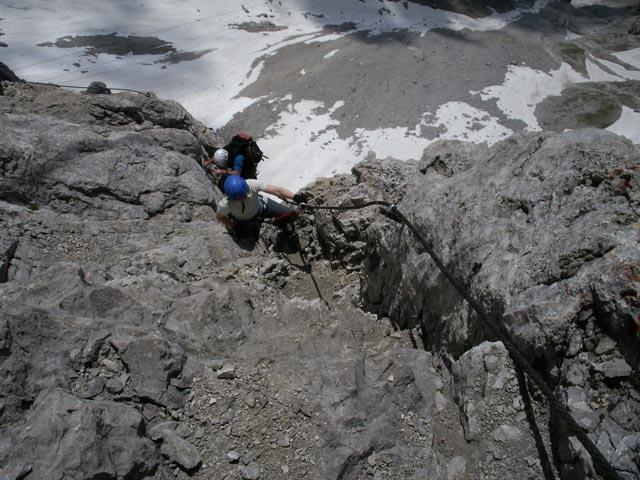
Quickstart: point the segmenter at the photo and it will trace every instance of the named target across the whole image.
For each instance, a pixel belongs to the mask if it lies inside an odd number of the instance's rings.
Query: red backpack
[[[229,154],[228,161],[228,168],[233,169],[234,165],[234,161],[237,156],[241,154],[245,158],[240,175],[246,179],[253,179],[257,178],[257,165],[265,156],[251,135],[242,132],[233,136],[230,142],[223,147]]]

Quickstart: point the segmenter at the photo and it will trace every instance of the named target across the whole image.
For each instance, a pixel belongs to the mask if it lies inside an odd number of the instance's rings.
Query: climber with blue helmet
[[[284,200],[299,204],[306,203],[306,196],[302,193],[294,193],[282,187],[268,184],[258,180],[246,180],[238,175],[229,175],[224,182],[224,189],[226,196],[219,202],[216,214],[216,219],[234,233],[238,233],[239,227],[260,218],[271,218],[278,217],[291,211],[289,207],[268,197],[261,195],[261,193],[271,194]]]

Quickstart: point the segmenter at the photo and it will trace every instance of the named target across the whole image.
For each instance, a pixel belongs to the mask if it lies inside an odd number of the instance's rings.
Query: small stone
[[[103,344],[105,339],[109,337],[110,333],[106,330],[100,330],[90,334],[89,338],[82,352],[82,361],[86,364],[95,362],[98,358],[100,350]]]
[[[611,379],[616,378],[627,377],[631,375],[632,371],[631,367],[622,359],[614,359],[616,360],[607,361],[599,364],[595,366],[595,370],[603,374],[605,378],[609,378]]]
[[[305,417],[310,418],[312,417],[312,411],[310,406],[308,405],[302,405],[300,411]]]
[[[466,480],[469,475],[467,468],[467,461],[464,457],[458,456],[454,456],[447,464],[447,473],[446,480]]]
[[[231,423],[234,417],[234,412],[231,410],[229,410],[224,413],[220,419],[219,424],[224,425]]]
[[[157,441],[162,438],[165,431],[173,431],[177,426],[177,422],[173,421],[169,421],[167,422],[163,422],[155,425],[148,430],[148,435],[153,441]]]
[[[238,463],[238,462],[240,458],[240,454],[236,451],[232,450],[233,451],[229,451],[226,456],[230,464],[231,463]]]
[[[579,387],[568,387],[563,394],[566,404],[577,423],[588,431],[594,430],[600,422],[599,414],[593,411],[589,405],[587,397],[583,389]]]
[[[566,354],[567,358],[571,358],[579,354],[582,349],[583,345],[583,341],[582,336],[579,332],[575,332],[570,338]]]
[[[277,441],[277,445],[281,447],[286,448],[290,447],[290,439],[289,435],[285,434],[281,434],[278,439]]]
[[[298,414],[301,410],[302,406],[302,402],[300,400],[296,399],[292,402],[291,406],[291,410],[293,414]]]
[[[256,402],[255,397],[254,397],[250,395],[244,399],[246,405],[250,408],[254,408],[256,404]]]
[[[106,84],[102,82],[98,81],[95,81],[90,83],[86,90],[86,93],[91,94],[105,94],[109,95],[111,94],[111,90],[107,88]]]
[[[179,436],[184,439],[188,438],[191,436],[191,432],[190,428],[186,425],[185,424],[181,424],[175,429],[175,433]]]
[[[89,399],[95,397],[100,394],[104,390],[105,384],[104,379],[98,377],[91,380],[88,384],[86,390],[78,395],[82,398]]]
[[[244,465],[249,465],[254,459],[252,452],[247,452],[240,458],[240,462]]]
[[[253,462],[248,465],[241,467],[240,470],[243,480],[258,480],[260,477],[260,466],[256,463]]]
[[[111,379],[106,382],[106,389],[109,393],[114,394],[116,394],[121,393],[124,387],[120,379]]]
[[[441,412],[446,409],[446,408],[448,401],[440,391],[437,391],[435,395],[435,405],[438,412]]]
[[[217,403],[217,398],[213,397],[209,399],[209,405],[213,405]]]
[[[281,465],[281,470],[285,476],[286,475],[289,473],[290,469],[288,465]]]
[[[503,425],[495,429],[492,433],[492,437],[495,441],[503,443],[513,442],[518,440],[522,437],[522,433],[518,428],[508,425]]]
[[[608,353],[615,349],[616,345],[616,342],[608,336],[603,336],[597,346],[595,352],[598,355],[600,355]]]
[[[538,458],[531,456],[529,456],[524,458],[529,467],[536,467],[540,466],[540,461]]]
[[[264,396],[260,396],[257,398],[257,402],[261,405],[262,409],[268,405],[268,399]]]
[[[230,366],[228,365],[223,367],[217,371],[217,378],[220,379],[234,379],[238,376],[236,374],[236,370],[235,366]]]
[[[222,369],[224,365],[224,362],[221,360],[213,359],[210,364],[212,369],[217,371],[218,370]]]
[[[201,462],[200,456],[198,451],[192,444],[178,436],[175,432],[165,431],[163,434],[163,441],[160,452],[174,462],[189,470],[193,469],[198,466]]]
[[[565,372],[565,377],[568,384],[574,386],[582,386],[586,383],[587,377],[587,372],[583,365],[579,362],[571,362]]]
[[[515,397],[512,402],[512,408],[516,411],[521,411],[524,407],[522,400],[520,397]]]
[[[114,373],[118,373],[120,370],[118,363],[109,359],[105,359],[107,358],[101,360],[101,364],[110,371]]]
[[[195,435],[194,435],[196,439],[200,439],[204,438],[205,434],[204,428],[203,430],[202,428],[197,430],[196,431]]]

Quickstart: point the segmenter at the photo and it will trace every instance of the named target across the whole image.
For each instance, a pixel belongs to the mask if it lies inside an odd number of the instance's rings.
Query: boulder
[[[196,448],[189,442],[170,430],[164,430],[162,435],[163,441],[161,449],[163,455],[167,457],[172,461],[178,464],[188,470],[193,470],[201,464],[201,458]]]
[[[90,83],[85,92],[89,94],[105,94],[109,95],[111,94],[111,90],[107,88],[106,84],[103,82],[95,81]]]
[[[179,376],[185,363],[185,357],[184,352],[180,346],[154,335],[145,335],[140,337],[128,336],[116,336],[112,341],[120,357],[126,366],[131,378],[133,388],[140,397],[171,408],[179,408],[182,403],[182,395],[170,382],[172,378]]]
[[[22,81],[20,78],[16,76],[14,72],[5,64],[1,62],[0,63],[0,82],[5,81],[13,82],[17,82]]]
[[[28,464],[35,478],[102,478],[115,480],[119,478],[140,478],[154,473],[159,463],[159,454],[152,441],[143,436],[144,422],[140,413],[132,407],[118,402],[83,400],[59,389],[46,389],[39,394],[23,427],[10,433],[15,445],[10,456],[6,458],[7,450],[0,451],[3,457],[2,464],[11,467]]]

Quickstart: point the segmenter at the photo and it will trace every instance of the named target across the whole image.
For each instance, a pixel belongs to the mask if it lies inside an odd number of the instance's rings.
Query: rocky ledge
[[[220,140],[177,104],[142,95],[74,94],[54,88],[4,82],[0,115],[0,479],[239,478],[344,479],[597,478],[596,467],[582,445],[557,420],[542,393],[515,367],[503,344],[481,322],[407,229],[373,207],[346,211],[308,210],[299,225],[304,257],[276,254],[270,245],[272,227],[264,225],[263,240],[252,249],[240,248],[213,219],[218,192],[199,162]],[[509,337],[554,391],[620,476],[628,480],[640,477],[640,400],[638,371],[640,290],[638,148],[622,138],[596,129],[552,134],[533,133],[514,136],[492,147],[441,141],[428,148],[419,162],[378,161],[359,164],[352,174],[318,181],[307,189],[313,205],[360,205],[372,199],[395,204],[426,237],[449,271],[505,328]]]

